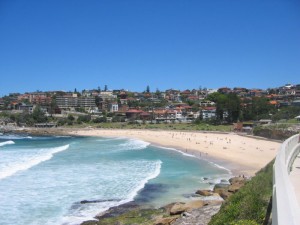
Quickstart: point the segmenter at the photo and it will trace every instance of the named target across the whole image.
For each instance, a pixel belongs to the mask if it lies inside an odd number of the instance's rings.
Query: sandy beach
[[[234,175],[241,175],[252,176],[269,162],[274,159],[281,143],[265,139],[243,136],[233,133],[210,133],[198,132],[180,131],[128,130],[116,130],[94,129],[80,129],[69,132],[72,135],[109,137],[123,137],[139,139],[150,143],[154,145],[165,147],[174,148],[183,152],[195,155],[195,156],[212,161],[231,170]]]

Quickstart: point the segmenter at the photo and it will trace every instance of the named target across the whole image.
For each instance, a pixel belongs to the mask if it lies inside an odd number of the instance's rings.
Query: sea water
[[[140,140],[121,138],[75,137],[64,136],[42,137],[35,137],[15,135],[0,135],[0,225],[7,225],[52,225],[63,224],[68,225],[79,224],[84,221],[93,219],[95,215],[112,207],[135,200],[136,202],[157,207],[176,201],[186,201],[197,189],[206,188],[211,188],[211,182],[230,177],[229,171],[212,163],[178,151],[174,149],[161,148]]]

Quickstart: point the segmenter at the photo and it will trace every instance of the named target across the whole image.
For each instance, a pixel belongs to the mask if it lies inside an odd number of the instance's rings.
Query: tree
[[[78,115],[77,123],[79,123],[79,124],[83,122],[86,123],[87,123],[91,120],[91,116],[89,115],[80,115],[79,117]]]
[[[240,107],[241,103],[240,102],[240,98],[235,94],[231,93],[227,95],[227,101],[226,106],[228,114],[227,119],[228,123],[235,122],[240,119]]]
[[[147,93],[150,93],[150,89],[149,85],[147,85],[146,90]]]
[[[240,119],[240,110],[241,112],[240,103],[240,98],[235,94],[234,93],[224,94],[217,92],[216,92],[209,95],[208,95],[207,99],[216,103],[216,120],[219,121],[224,121],[224,115],[227,114],[226,120],[229,124],[230,123],[234,122]]]
[[[70,114],[69,114],[67,118],[68,120],[73,121],[75,120],[74,116]]]
[[[41,110],[40,106],[36,106],[34,110],[33,109],[32,118],[33,118],[35,122],[39,123],[43,123],[48,121],[47,117],[46,117],[44,112]]]

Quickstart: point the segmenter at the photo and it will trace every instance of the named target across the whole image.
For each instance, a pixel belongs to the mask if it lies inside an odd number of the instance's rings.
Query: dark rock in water
[[[197,194],[183,194],[183,197],[187,198],[198,197],[200,196],[196,193]]]
[[[151,184],[147,183],[145,186],[139,193],[136,197],[135,200],[135,202],[140,203],[144,203],[148,202],[153,199],[158,198],[164,193],[167,191],[168,187],[167,185],[157,183]]]
[[[79,203],[82,204],[95,203],[106,202],[117,201],[121,201],[117,199],[108,199],[106,200],[83,200]]]
[[[228,183],[228,180],[224,179],[223,180],[222,178],[221,183]]]
[[[80,204],[86,204],[91,203],[95,203],[104,202],[101,200],[84,200],[80,201]]]
[[[204,177],[203,180],[208,180],[208,178],[206,177]]]

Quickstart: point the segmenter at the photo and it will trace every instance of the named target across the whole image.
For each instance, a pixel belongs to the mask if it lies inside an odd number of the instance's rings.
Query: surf
[[[10,140],[11,141],[0,142],[0,147],[3,146],[8,145],[15,144],[15,142]]]
[[[27,170],[43,162],[51,159],[56,153],[67,150],[69,148],[69,144],[66,145],[52,148],[39,149],[38,153],[35,155],[30,156],[26,156],[22,158],[18,161],[16,162],[8,163],[5,167],[0,170],[0,180],[11,176],[18,172],[22,171]]]

